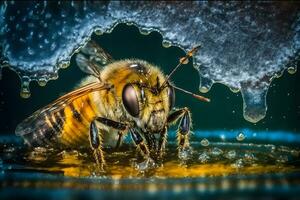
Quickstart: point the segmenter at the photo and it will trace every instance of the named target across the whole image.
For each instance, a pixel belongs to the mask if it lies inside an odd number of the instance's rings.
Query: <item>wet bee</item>
[[[90,41],[81,50],[76,56],[77,65],[85,72],[91,75],[81,82],[80,87],[73,91],[62,96],[52,103],[37,111],[31,116],[18,125],[15,132],[19,136],[23,137],[26,144],[33,147],[40,146],[56,146],[72,148],[76,148],[80,146],[89,146],[92,150],[97,164],[102,167],[105,162],[102,149],[104,144],[113,145],[119,148],[125,134],[130,134],[141,155],[147,160],[157,159],[153,157],[161,157],[164,151],[167,135],[168,127],[180,119],[177,135],[179,148],[181,151],[189,146],[189,135],[191,123],[191,115],[188,108],[174,109],[175,99],[175,89],[188,93],[201,100],[206,101],[210,100],[206,98],[192,93],[177,87],[169,81],[172,74],[193,55],[197,48],[193,48],[185,57],[181,58],[179,63],[168,76],[165,76],[159,68],[145,61],[136,59],[127,59],[118,61],[114,61],[111,56],[102,49],[96,42]]]

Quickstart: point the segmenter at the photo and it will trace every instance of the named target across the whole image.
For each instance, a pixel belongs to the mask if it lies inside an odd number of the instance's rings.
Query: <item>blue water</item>
[[[168,141],[166,157],[162,162],[164,166],[157,169],[150,169],[145,172],[138,172],[132,163],[137,162],[135,150],[130,144],[130,138],[125,139],[125,147],[120,151],[115,152],[109,149],[105,150],[108,170],[102,174],[98,174],[91,172],[88,176],[81,172],[94,165],[90,156],[78,153],[74,160],[74,151],[63,151],[64,158],[51,158],[62,154],[52,150],[49,154],[39,150],[35,150],[34,158],[30,157],[33,153],[22,146],[22,142],[19,138],[9,135],[0,137],[0,172],[1,188],[0,193],[1,199],[15,198],[46,199],[78,199],[82,198],[97,199],[119,198],[126,199],[138,198],[149,199],[188,199],[209,198],[250,199],[255,197],[264,198],[297,198],[300,191],[299,149],[300,137],[297,133],[279,131],[273,132],[266,132],[246,130],[236,130],[234,131],[195,131],[191,138],[191,145],[193,150],[187,161],[180,161],[176,152],[175,132],[171,132]],[[167,172],[178,169],[184,170],[183,175],[173,174]],[[199,176],[188,172],[193,170],[200,166]],[[220,170],[225,173],[213,172],[215,165],[220,165]],[[209,158],[204,161],[199,158],[205,153]],[[227,169],[235,169],[228,174]],[[207,138],[208,144],[202,142]],[[46,159],[41,159],[44,155]],[[181,173],[177,171],[173,173]]]

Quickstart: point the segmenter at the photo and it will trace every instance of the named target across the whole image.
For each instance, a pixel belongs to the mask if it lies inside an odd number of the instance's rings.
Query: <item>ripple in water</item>
[[[299,4],[287,2],[171,2],[163,1],[159,2],[143,1],[134,2],[118,1],[93,2],[20,2],[8,1],[0,3],[0,33],[2,57],[0,61],[2,66],[10,65],[20,76],[22,81],[21,96],[26,98],[30,96],[29,81],[44,78],[43,84],[50,79],[56,79],[59,68],[65,68],[73,53],[88,41],[93,31],[99,35],[111,32],[117,23],[123,22],[138,26],[141,33],[146,35],[153,31],[159,31],[163,37],[163,47],[177,46],[186,51],[199,44],[204,47],[194,56],[194,66],[199,71],[200,81],[199,90],[207,93],[215,82],[226,84],[233,92],[242,92],[244,118],[251,122],[256,122],[265,117],[267,108],[266,101],[267,92],[273,77],[287,68],[290,74],[296,72],[296,64],[299,59],[300,39],[300,23]]]

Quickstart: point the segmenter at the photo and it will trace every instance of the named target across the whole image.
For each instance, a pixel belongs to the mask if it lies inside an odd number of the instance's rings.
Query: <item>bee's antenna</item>
[[[175,86],[173,84],[172,87],[183,92],[191,95],[199,100],[207,102],[210,102],[210,99],[199,95],[195,94],[191,92]]]
[[[175,68],[166,76],[166,79],[160,87],[160,89],[165,87],[165,86],[167,82],[173,74],[182,64],[186,64],[188,59],[193,56],[196,51],[202,46],[200,45],[199,45],[195,47],[188,52],[185,57],[182,57],[179,61],[179,62]]]

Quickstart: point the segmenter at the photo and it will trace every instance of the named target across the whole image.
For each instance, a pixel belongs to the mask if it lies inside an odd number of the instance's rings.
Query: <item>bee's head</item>
[[[166,78],[159,69],[149,64],[146,66],[144,66],[140,63],[133,63],[130,67],[138,69],[139,73],[145,70],[148,72],[145,74],[141,74],[135,77],[139,78],[129,78],[128,82],[124,86],[122,93],[122,102],[125,109],[129,115],[133,118],[137,125],[142,130],[147,133],[157,133],[161,131],[165,125],[167,121],[167,117],[175,102],[175,94],[174,89],[168,82],[164,87],[160,87],[166,79]],[[133,74],[134,77],[137,74]]]

